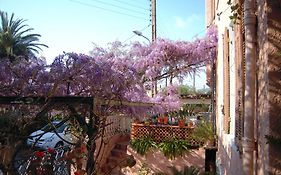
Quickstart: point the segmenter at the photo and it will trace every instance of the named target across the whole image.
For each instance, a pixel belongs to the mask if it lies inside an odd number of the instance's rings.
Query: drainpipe
[[[244,126],[243,149],[243,170],[244,174],[249,175],[254,175],[254,161],[255,141],[254,134],[255,129],[254,125],[255,121],[255,108],[256,110],[255,101],[255,96],[256,88],[255,84],[256,72],[256,27],[255,4],[255,0],[244,0],[244,15],[245,37],[245,74],[246,72],[245,79],[245,105],[244,122]]]

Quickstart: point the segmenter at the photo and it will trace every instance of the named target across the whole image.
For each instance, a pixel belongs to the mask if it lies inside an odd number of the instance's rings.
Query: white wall
[[[229,6],[225,0],[219,0],[217,9],[216,14],[222,13],[216,16],[215,22],[218,28],[219,44],[218,42],[217,75],[217,102],[216,106],[217,112],[217,133],[219,138],[218,145],[218,151],[217,155],[218,159],[219,171],[223,174],[235,174],[237,175],[242,174],[242,161],[238,152],[236,146],[234,142],[235,130],[235,77],[235,51],[234,32],[231,26],[231,22],[229,18],[231,14],[231,10]],[[229,31],[229,40],[230,72],[230,132],[228,135],[223,129],[224,119],[222,112],[223,99],[224,95],[223,88],[224,79],[223,74],[224,65],[223,60],[223,36],[225,29],[226,26]]]

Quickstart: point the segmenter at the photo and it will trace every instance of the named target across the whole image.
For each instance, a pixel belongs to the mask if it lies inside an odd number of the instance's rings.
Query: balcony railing
[[[108,139],[117,134],[127,134],[131,132],[131,128],[132,120],[130,117],[123,115],[113,115],[111,116],[107,116],[106,118],[104,135],[104,139]]]

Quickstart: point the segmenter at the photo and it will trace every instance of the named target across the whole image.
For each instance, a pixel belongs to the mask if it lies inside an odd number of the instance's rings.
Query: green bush
[[[131,140],[130,144],[133,149],[139,154],[141,155],[145,155],[150,148],[156,148],[157,146],[156,144],[151,137],[142,137],[144,138],[136,139]]]
[[[180,88],[179,89],[180,95],[184,95],[195,94],[196,90],[192,87],[184,85],[182,85],[178,87]]]
[[[210,122],[203,121],[199,123],[195,128],[192,134],[192,138],[199,142],[206,144],[207,141],[212,141],[214,139],[214,135],[212,125],[212,123]]]
[[[163,154],[164,154],[164,156],[170,159],[173,159],[179,156],[181,156],[183,155],[193,147],[185,140],[173,139],[167,139],[158,145],[158,146]]]

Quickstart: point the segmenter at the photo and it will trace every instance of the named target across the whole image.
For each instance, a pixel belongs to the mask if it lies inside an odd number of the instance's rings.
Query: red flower
[[[75,174],[73,175],[79,175],[81,174],[77,171],[73,173]]]
[[[52,154],[53,152],[54,154],[54,149],[50,148],[49,147],[47,151]]]
[[[45,155],[45,153],[41,151],[36,151],[35,154],[36,157],[44,157]]]
[[[81,145],[81,152],[86,152],[87,150],[86,146],[84,145],[85,144]]]

